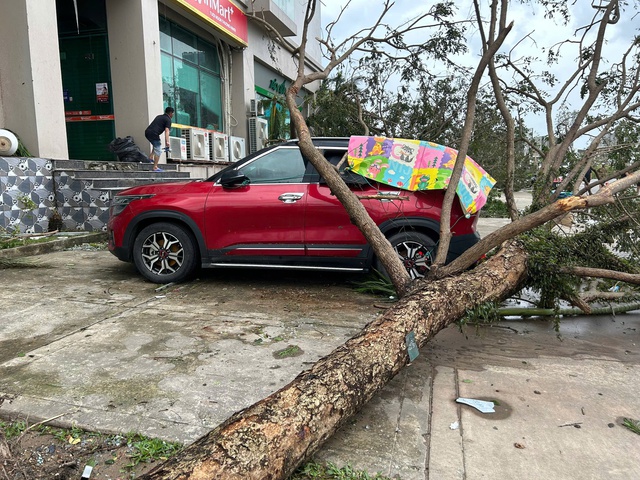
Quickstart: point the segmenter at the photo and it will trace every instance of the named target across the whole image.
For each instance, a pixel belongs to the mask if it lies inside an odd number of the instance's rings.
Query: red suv
[[[372,250],[357,227],[352,224],[347,213],[309,161],[302,154],[296,141],[290,141],[252,154],[203,181],[142,185],[122,191],[112,201],[108,226],[109,250],[121,260],[135,263],[139,272],[152,282],[161,283],[181,281],[192,275],[200,266],[207,268],[234,267],[355,271],[382,270]],[[413,278],[424,276],[429,269],[439,237],[439,223],[444,191],[425,191],[411,192],[380,184],[345,170],[343,165],[342,176],[353,191],[358,195],[372,218],[390,241]],[[454,259],[480,239],[476,231],[477,215],[465,216],[458,202],[454,202],[451,222],[453,235],[447,261]],[[328,160],[337,166],[348,146],[349,138],[316,138],[313,143]],[[395,196],[399,199],[366,199],[378,193]]]

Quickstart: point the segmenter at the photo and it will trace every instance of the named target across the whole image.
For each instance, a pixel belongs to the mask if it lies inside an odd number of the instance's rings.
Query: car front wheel
[[[436,244],[431,238],[424,234],[416,232],[402,232],[389,237],[389,241],[412,279],[422,278],[429,272],[436,252]],[[387,276],[386,271],[377,258],[374,267],[385,276]]]
[[[165,283],[178,282],[184,280],[194,273],[197,265],[197,256],[193,240],[190,234],[181,227],[171,223],[162,222],[152,224],[144,228],[138,235],[134,243],[133,259],[138,271],[149,280],[155,283]]]

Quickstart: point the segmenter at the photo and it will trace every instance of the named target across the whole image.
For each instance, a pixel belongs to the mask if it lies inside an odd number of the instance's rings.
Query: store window
[[[268,121],[269,143],[276,143],[290,138],[290,113],[286,105],[284,97],[280,95],[275,95],[256,86],[256,99],[259,103],[261,107],[261,113],[260,117]]]
[[[173,123],[221,131],[224,127],[222,111],[222,88],[219,57],[216,47],[174,23],[160,17],[160,41],[164,107],[172,106],[175,110]]]

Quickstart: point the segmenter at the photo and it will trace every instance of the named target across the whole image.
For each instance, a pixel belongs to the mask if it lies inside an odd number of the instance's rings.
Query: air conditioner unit
[[[187,160],[187,142],[185,138],[181,137],[169,137],[170,145],[170,152],[167,153],[168,158],[178,160]]]
[[[264,115],[264,108],[262,104],[259,100],[255,99],[251,99],[250,102],[250,115],[255,116],[259,116]]]
[[[256,117],[251,117],[249,120],[249,154],[253,153],[265,147],[268,139],[268,122],[264,119]]]
[[[181,129],[181,136],[185,141],[186,147],[186,151],[187,159],[191,158],[191,136],[190,132],[191,128],[183,128],[185,129]]]
[[[209,143],[209,132],[199,129],[191,128],[189,131],[189,159],[196,160],[210,160]]]
[[[246,156],[245,139],[242,137],[231,136],[229,140],[229,158],[231,162],[236,162]]]
[[[211,132],[210,143],[210,158],[216,161],[227,162],[229,159],[229,152],[228,135],[220,132]]]

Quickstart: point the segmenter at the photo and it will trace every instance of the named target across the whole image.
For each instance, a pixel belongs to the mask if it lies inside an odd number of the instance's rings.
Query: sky
[[[575,36],[575,29],[589,21],[595,13],[592,3],[600,3],[599,0],[574,0],[571,9],[571,22],[567,25],[545,19],[539,3],[511,1],[508,21],[514,21],[513,31],[508,36],[502,52],[514,49],[518,56],[531,56],[542,57],[541,49]],[[334,38],[342,39],[372,24],[382,11],[382,0],[352,0],[343,14],[333,33]],[[633,15],[624,12],[619,22],[611,27],[604,55],[605,61],[618,59],[623,51],[627,49],[633,36],[640,34],[640,14]],[[429,8],[434,2],[415,0],[397,0],[387,17],[387,24],[399,25]],[[467,36],[468,52],[454,60],[463,65],[475,67],[481,54],[479,39],[475,27],[470,24]],[[560,79],[567,78],[575,67],[576,50],[567,48],[563,60],[553,68],[553,73]],[[347,0],[322,0],[322,21],[323,25],[337,18]],[[468,1],[458,1],[458,18],[463,19],[473,17],[473,4]],[[539,134],[545,134],[544,119],[538,115],[526,119],[529,127]],[[569,99],[571,108],[576,108],[579,103],[579,96],[575,93]],[[555,95],[554,89],[547,89],[548,95]],[[485,0],[483,14],[489,11]]]

